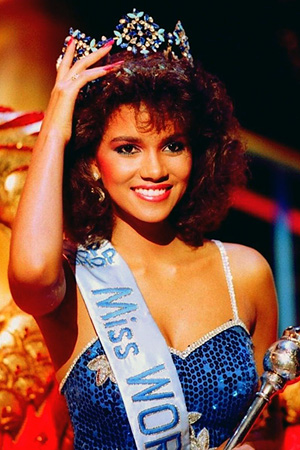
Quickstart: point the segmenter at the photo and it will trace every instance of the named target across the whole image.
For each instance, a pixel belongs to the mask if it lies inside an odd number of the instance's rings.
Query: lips
[[[132,189],[138,197],[148,201],[160,201],[164,200],[169,197],[172,186],[170,185],[166,185],[168,186],[146,187],[138,187],[132,188]]]

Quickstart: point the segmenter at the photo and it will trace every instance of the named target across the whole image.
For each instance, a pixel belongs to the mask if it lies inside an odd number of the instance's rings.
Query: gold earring
[[[98,195],[98,200],[101,204],[104,201],[105,197],[105,193],[101,187],[99,186],[95,187],[97,188],[91,188],[91,193],[94,194]]]

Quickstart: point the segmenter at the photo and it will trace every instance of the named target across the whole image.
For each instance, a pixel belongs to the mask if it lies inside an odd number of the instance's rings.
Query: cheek
[[[104,159],[98,158],[98,165],[101,176],[104,186],[108,188],[112,186],[116,186],[127,182],[132,176],[132,170],[128,164],[123,160],[121,161],[115,158],[102,158]]]
[[[97,162],[101,177],[104,186],[108,188],[111,184],[115,184],[120,178],[121,177],[120,172],[120,168],[118,164],[114,161],[114,158],[110,158],[106,157],[103,158],[99,157]]]
[[[191,173],[192,165],[192,160],[189,156],[185,161],[184,160],[178,169],[178,175],[180,178],[186,182],[188,182]]]
[[[105,159],[103,159],[99,158],[97,162],[98,162],[99,172],[100,170],[101,177],[103,180],[112,178],[114,175],[114,166],[112,161]]]
[[[184,172],[183,176],[187,182],[189,180],[191,172],[191,164]]]

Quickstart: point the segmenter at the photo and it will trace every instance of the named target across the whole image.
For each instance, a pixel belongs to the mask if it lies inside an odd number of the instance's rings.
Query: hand
[[[123,61],[118,61],[117,63],[104,66],[92,67],[95,63],[103,58],[111,49],[113,44],[112,40],[98,50],[81,59],[78,59],[73,65],[73,60],[75,49],[75,39],[70,39],[68,46],[57,71],[57,75],[54,87],[52,91],[50,101],[46,111],[42,129],[52,133],[61,137],[66,144],[70,140],[72,129],[72,119],[76,98],[81,88],[87,83],[95,79],[102,77],[106,74],[118,68]]]

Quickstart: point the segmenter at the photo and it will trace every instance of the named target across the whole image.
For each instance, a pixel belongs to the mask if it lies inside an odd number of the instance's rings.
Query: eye
[[[168,144],[164,147],[164,151],[176,154],[180,153],[185,150],[186,150],[186,146],[183,142],[179,141],[175,141]]]
[[[132,144],[123,144],[125,145],[121,145],[115,148],[115,151],[119,154],[127,156],[133,155],[139,152],[139,150]]]

